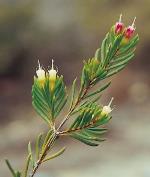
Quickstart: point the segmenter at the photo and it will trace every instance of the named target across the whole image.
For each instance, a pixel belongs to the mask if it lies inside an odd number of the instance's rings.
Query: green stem
[[[49,149],[53,144],[55,141],[58,135],[55,131],[52,135],[52,138],[51,136],[48,142],[45,147],[41,156],[37,162],[34,168],[33,169],[32,174],[31,172],[30,177],[33,177],[38,169],[42,163],[42,162],[46,156]]]
[[[41,155],[41,156],[37,162],[30,175],[30,177],[34,177],[35,174],[38,169],[42,163],[47,154],[47,153],[49,150],[51,146],[52,146],[56,139],[57,138],[59,137],[59,132],[60,130],[69,118],[70,116],[70,115],[78,105],[84,98],[87,93],[89,88],[90,88],[90,84],[88,87],[83,90],[83,92],[82,96],[78,96],[77,100],[75,104],[65,117],[58,127],[56,131],[54,128],[54,133],[52,135],[49,139]]]

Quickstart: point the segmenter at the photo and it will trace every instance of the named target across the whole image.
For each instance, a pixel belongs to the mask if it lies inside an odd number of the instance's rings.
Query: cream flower
[[[36,72],[37,76],[39,81],[45,80],[45,72],[42,68],[38,59],[38,70]]]
[[[108,105],[103,107],[101,114],[102,115],[107,115],[111,112],[112,112],[113,109],[111,107],[112,102],[114,98],[112,97]]]
[[[50,85],[50,90],[52,91],[54,88],[57,75],[57,72],[54,68],[54,61],[52,58],[52,65],[50,70],[48,70],[49,77]]]

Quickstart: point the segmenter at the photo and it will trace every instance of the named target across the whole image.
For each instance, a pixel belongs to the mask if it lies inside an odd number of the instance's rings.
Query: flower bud
[[[57,74],[57,72],[54,68],[54,61],[52,58],[52,66],[50,70],[48,70],[49,75],[50,87],[51,92],[54,88]]]
[[[115,27],[115,32],[116,34],[120,34],[123,30],[124,24],[121,22],[122,14],[120,14],[120,17],[118,22],[116,22]]]
[[[41,86],[44,84],[45,78],[45,72],[42,68],[38,59],[38,70],[36,70],[37,78]]]
[[[135,29],[135,24],[136,16],[133,21],[132,25],[128,26],[126,29],[124,34],[125,38],[130,39],[134,32],[136,28]]]
[[[114,98],[112,96],[112,98],[107,106],[104,106],[101,113],[102,116],[107,115],[111,112],[112,112],[113,109],[110,107]]]

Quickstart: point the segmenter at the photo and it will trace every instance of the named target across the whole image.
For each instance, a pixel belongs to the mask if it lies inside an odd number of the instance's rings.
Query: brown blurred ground
[[[113,119],[109,125],[111,130],[108,136],[108,141],[100,148],[93,149],[74,143],[68,139],[66,142],[69,147],[63,157],[49,164],[50,170],[54,176],[70,177],[79,176],[99,176],[100,172],[102,177],[109,176],[122,176],[135,177],[142,176],[146,177],[150,176],[150,171],[148,167],[150,163],[150,142],[149,137],[150,133],[149,129],[150,121],[150,77],[149,79],[150,65],[149,53],[150,47],[150,0],[135,0],[131,1],[127,0],[102,0],[98,1],[82,0],[71,1],[67,0],[58,0],[54,1],[50,0],[31,0],[15,0],[11,1],[7,0],[0,0],[0,7],[0,81],[0,154],[1,160],[0,171],[5,177],[7,171],[2,160],[7,156],[18,166],[22,166],[26,150],[25,144],[30,140],[34,140],[36,134],[45,128],[42,122],[32,108],[31,101],[31,87],[37,64],[38,58],[46,68],[50,63],[53,57],[60,73],[64,75],[66,84],[69,86],[75,76],[80,74],[80,70],[82,67],[82,60],[92,57],[110,26],[118,19],[120,13],[122,13],[124,22],[128,25],[131,24],[133,18],[137,15],[136,30],[140,36],[140,42],[137,48],[135,60],[132,61],[125,70],[113,78],[112,86],[105,95],[104,104],[112,96],[114,96],[116,108]],[[56,167],[57,162],[59,167]],[[83,146],[85,150],[83,153]]]

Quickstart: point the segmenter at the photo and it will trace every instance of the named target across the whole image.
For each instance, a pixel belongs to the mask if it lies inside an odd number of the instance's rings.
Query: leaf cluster
[[[103,140],[105,139],[101,138],[101,135],[105,133],[107,129],[100,127],[105,124],[110,120],[111,116],[107,115],[103,115],[101,114],[102,108],[96,103],[91,102],[82,106],[82,107],[78,113],[78,115],[74,122],[73,122],[71,126],[66,132],[68,134],[72,137],[88,145],[93,146],[98,146],[101,141],[105,141]]]
[[[35,109],[40,116],[42,118],[50,125],[52,125],[59,114],[65,105],[67,101],[66,87],[65,86],[63,80],[63,76],[59,77],[58,75],[55,82],[55,86],[53,91],[51,91],[50,86],[50,82],[48,77],[47,76],[43,86],[41,88],[41,85],[37,79],[37,78],[34,79],[34,83],[32,87],[32,103]]]
[[[50,140],[53,136],[53,131],[51,130],[49,130],[47,134],[39,134],[37,138],[36,139],[34,150],[32,147],[30,141],[28,144],[28,155],[26,161],[24,170],[22,172],[18,171],[15,171],[8,160],[6,160],[6,163],[10,171],[13,176],[14,177],[26,177],[28,176],[28,172],[29,170],[33,170],[34,168],[37,164],[38,159],[40,158],[47,147],[48,144]],[[64,152],[66,148],[64,147],[62,148],[56,152],[50,155],[45,158],[43,158],[42,163],[46,162],[55,158],[59,156],[64,153]],[[49,154],[51,149],[52,151],[52,146],[50,147],[47,153],[48,156],[48,152]]]
[[[82,71],[81,84],[83,88],[88,86],[89,85],[94,85],[98,83],[98,82],[111,76],[117,73],[123,69],[128,63],[128,62],[132,60],[134,56],[135,48],[139,40],[139,38],[138,34],[136,35],[132,38],[127,41],[125,41],[124,33],[122,33],[118,35],[116,35],[114,31],[114,27],[112,27],[110,31],[107,34],[102,42],[101,47],[96,50],[94,58],[90,59],[86,62],[85,60],[84,62],[84,66]]]

